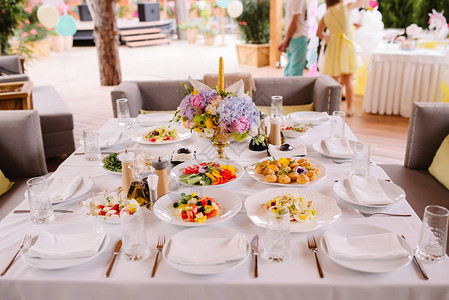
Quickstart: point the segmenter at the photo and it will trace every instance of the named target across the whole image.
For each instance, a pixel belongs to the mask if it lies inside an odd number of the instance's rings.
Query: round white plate
[[[144,126],[151,126],[163,124],[167,124],[173,119],[174,115],[175,114],[163,113],[151,113],[149,114],[139,114],[136,119],[136,121],[139,125]]]
[[[309,126],[305,132],[301,132],[297,131],[283,129],[283,127],[295,126],[294,125],[292,122],[287,122],[282,124],[281,129],[284,136],[290,138],[298,138],[308,133],[311,129]]]
[[[100,164],[102,168],[110,173],[115,174],[121,175],[122,174],[121,172],[113,171],[105,167],[106,163],[105,161],[106,159],[109,155],[105,156],[101,161]]]
[[[200,227],[196,228],[192,228],[181,231],[168,240],[164,247],[162,252],[164,260],[172,267],[180,271],[192,274],[206,275],[211,274],[215,274],[230,270],[235,268],[242,264],[247,258],[250,252],[250,246],[247,240],[247,252],[245,257],[241,259],[227,262],[221,264],[205,265],[188,265],[175,263],[167,259],[167,255],[170,251],[171,239],[176,238],[197,238],[201,237],[206,239],[211,238],[231,238],[240,233],[240,232],[234,229],[222,227],[213,227],[213,229],[204,227]],[[191,255],[201,255],[197,253]]]
[[[323,155],[328,157],[342,159],[349,159],[353,157],[353,154],[345,155],[334,155],[332,154],[328,151],[325,143],[324,140],[321,140],[321,141],[314,144],[313,143],[313,148],[318,152]],[[355,141],[351,140],[348,140],[349,145],[351,148],[352,150],[354,147]]]
[[[318,125],[328,121],[330,118],[328,114],[323,112],[309,111],[297,111],[299,112],[294,112],[287,115],[287,119],[292,122],[295,123],[301,123],[306,124],[310,123],[313,125]]]
[[[336,258],[329,256],[325,240],[322,236],[320,246],[326,255],[333,261],[339,265],[357,271],[371,273],[380,273],[394,271],[402,268],[409,264],[412,258],[412,250],[408,243],[404,239],[399,236],[396,236],[401,244],[410,254],[409,256],[400,258],[381,260],[383,259],[371,260],[356,260]],[[328,230],[331,232],[346,237],[351,237],[390,233],[390,231],[381,227],[371,225],[359,224],[349,224],[347,225],[336,226]]]
[[[102,222],[110,224],[120,224],[120,218],[118,215],[110,216],[106,217],[106,216],[95,215],[91,215],[91,212],[90,205],[94,199],[93,197],[92,197],[82,202],[82,204],[84,207],[86,211],[86,216],[89,217],[93,217]],[[106,198],[105,200],[104,195],[105,191],[100,193],[96,193],[95,196],[96,203],[106,205],[107,203]],[[129,201],[137,205],[139,204],[133,199]]]
[[[243,167],[239,164],[233,161],[225,160],[219,160],[215,159],[217,160],[211,160],[211,162],[217,163],[221,165],[232,165],[235,169],[236,174],[236,178],[234,178],[225,183],[214,185],[210,185],[213,186],[223,186],[227,184],[232,183],[238,180],[244,175],[245,171]],[[186,167],[196,164],[199,164],[205,162],[210,162],[208,161],[204,161],[192,160],[180,164],[176,166],[171,170],[171,174],[172,174],[178,178],[179,183],[180,183],[187,186],[194,186],[201,187],[201,185],[190,185],[179,181],[179,176],[184,174],[183,172]]]
[[[158,201],[154,204],[153,211],[157,217],[162,220],[175,225],[191,227],[203,226],[220,223],[231,218],[239,212],[242,206],[242,201],[237,195],[229,191],[223,189],[211,187],[199,187],[194,189],[198,189],[197,194],[201,196],[208,196],[216,200],[216,201],[221,207],[219,211],[219,215],[206,220],[204,223],[188,222],[182,220],[181,215],[175,215],[176,209],[171,205],[175,202],[179,201],[181,197],[180,194],[184,193],[188,194],[192,193],[192,189],[185,189],[167,194],[157,200]]]
[[[351,189],[350,184],[348,179],[343,179],[335,183],[333,187],[334,192],[341,198],[347,202],[361,206],[368,207],[384,207],[395,203],[401,200],[405,199],[406,194],[404,190],[396,184],[380,179],[378,179],[379,184],[384,192],[388,197],[394,201],[393,203],[389,204],[375,204],[371,205],[359,203]]]
[[[146,135],[156,128],[162,126],[156,126],[141,128],[136,131],[131,135],[131,139],[135,142],[146,145],[161,145],[175,143],[189,138],[192,136],[192,132],[184,127],[180,125],[172,125],[171,127],[175,129],[176,130],[178,134],[178,138],[177,139],[158,142],[151,142],[145,138],[145,134]]]
[[[314,167],[319,169],[320,170],[320,174],[314,180],[304,184],[300,184],[296,182],[288,183],[289,184],[277,183],[270,183],[265,180],[265,176],[256,172],[254,164],[251,165],[246,168],[246,170],[251,177],[259,182],[275,186],[299,187],[306,187],[315,184],[321,180],[322,179],[326,177],[326,170],[324,166],[317,161],[311,159],[307,159]],[[258,161],[261,162],[267,159],[266,157],[265,159],[262,159]],[[302,157],[295,157],[296,161]],[[288,159],[288,156],[284,157]]]
[[[265,228],[266,226],[267,210],[261,206],[270,200],[278,196],[288,193],[300,196],[307,201],[312,201],[313,205],[317,209],[317,213],[313,219],[306,222],[300,222],[294,221],[290,222],[290,232],[310,232],[320,227],[334,222],[340,217],[341,211],[334,199],[313,190],[295,188],[270,188],[251,195],[245,201],[245,206],[248,216],[255,225]]]
[[[110,237],[106,231],[105,237],[101,246],[99,250],[95,255],[88,257],[76,258],[54,259],[45,259],[41,258],[29,257],[26,255],[27,251],[27,248],[34,244],[36,241],[38,236],[34,236],[26,247],[22,252],[22,258],[25,263],[30,266],[35,268],[51,270],[67,268],[82,264],[93,259],[102,253],[106,249],[109,244]],[[103,229],[93,225],[81,224],[68,224],[50,229],[48,231],[55,234],[73,234],[94,232],[98,232]]]

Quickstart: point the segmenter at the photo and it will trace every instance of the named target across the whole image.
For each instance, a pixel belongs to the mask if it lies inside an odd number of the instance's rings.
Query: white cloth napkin
[[[84,177],[81,176],[55,176],[51,182],[48,189],[49,190],[50,198],[52,202],[58,201],[62,201],[68,199],[75,191],[81,183]]]
[[[117,143],[120,138],[122,133],[120,131],[118,132],[100,132],[99,137],[99,142],[100,148],[105,148],[110,147]]]
[[[150,114],[142,114],[138,115],[137,120],[140,124],[157,124],[166,123],[170,122],[173,118],[173,114],[165,113],[152,113]]]
[[[359,176],[349,176],[349,185],[356,199],[360,204],[381,205],[391,204],[394,203],[394,200],[388,197],[383,190],[379,183],[377,178],[373,176],[365,176],[367,177]]]
[[[172,238],[168,256],[169,260],[176,263],[192,265],[207,265],[224,263],[230,261],[244,258],[246,256],[247,248],[247,242],[245,237],[241,234],[237,234],[231,238]]]
[[[341,156],[352,156],[353,154],[353,149],[351,148],[348,140],[344,138],[328,138],[324,140],[324,144],[328,151],[330,155]]]
[[[341,258],[354,260],[385,259],[394,259],[408,256],[410,253],[403,247],[394,233],[385,233],[372,235],[352,237],[343,237],[328,231],[323,234],[325,240],[329,255],[335,258]]]
[[[97,253],[105,237],[105,233],[86,233],[76,234],[58,235],[43,231],[38,237],[35,243],[26,251],[26,255],[30,257],[34,257],[46,259],[58,259],[77,258],[93,256]]]

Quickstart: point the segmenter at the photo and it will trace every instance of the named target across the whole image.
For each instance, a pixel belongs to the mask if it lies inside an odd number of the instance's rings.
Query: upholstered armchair
[[[7,56],[0,56],[0,83],[8,82],[27,81],[30,79],[26,74],[25,76],[19,56],[15,55],[9,55]]]

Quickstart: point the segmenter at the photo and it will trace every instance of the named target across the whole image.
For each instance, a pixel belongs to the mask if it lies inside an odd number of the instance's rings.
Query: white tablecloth
[[[371,274],[352,271],[335,264],[321,250],[319,253],[325,275],[325,279],[320,279],[317,272],[313,253],[307,249],[307,234],[291,233],[291,255],[285,263],[274,263],[259,259],[259,278],[252,277],[253,261],[251,256],[241,266],[220,274],[205,276],[191,275],[172,268],[164,261],[160,262],[156,277],[150,278],[151,269],[155,256],[155,246],[158,235],[163,234],[168,238],[186,228],[165,223],[156,218],[152,212],[145,211],[145,225],[152,252],[150,259],[138,262],[129,262],[120,256],[109,279],[102,278],[110,260],[114,245],[120,236],[120,225],[105,224],[85,215],[84,209],[77,201],[57,205],[56,208],[75,210],[75,214],[57,214],[54,222],[40,225],[32,224],[28,215],[10,214],[0,224],[0,267],[6,266],[18,247],[25,233],[35,234],[64,224],[90,224],[103,227],[112,236],[104,254],[90,261],[72,268],[60,270],[43,270],[29,267],[19,258],[6,275],[0,278],[0,299],[31,299],[35,300],[62,299],[206,299],[329,299],[343,300],[360,299],[410,299],[436,300],[449,299],[449,262],[425,266],[432,279],[428,281],[423,281],[412,264],[394,272],[379,274]],[[411,218],[376,217],[366,218],[354,212],[354,206],[339,199],[332,189],[335,180],[345,178],[349,172],[351,163],[337,164],[313,151],[312,144],[327,136],[329,131],[329,122],[312,129],[300,139],[307,145],[308,157],[318,160],[326,167],[327,177],[310,188],[335,198],[342,211],[341,217],[334,223],[312,232],[318,239],[326,229],[338,224],[368,224],[377,225],[406,236],[410,245],[416,245],[422,223],[405,200],[381,210],[386,212],[411,213]],[[107,172],[100,167],[97,162],[88,162],[81,156],[71,155],[58,169],[53,176],[60,176],[64,174],[91,176],[94,182],[93,192],[101,192],[108,188],[115,188],[121,184],[121,177]],[[218,225],[237,229],[251,239],[255,234],[259,234],[262,249],[264,238],[264,229],[252,224],[243,208],[235,217]],[[243,202],[251,193],[272,187],[255,181],[246,174],[241,180],[223,187],[237,193]],[[169,152],[176,144],[157,147],[138,146],[129,144],[136,149],[149,148]],[[371,169],[372,174],[381,178],[388,178],[380,167],[373,165]],[[238,156],[240,152],[231,149],[237,149],[243,144],[235,144],[225,151],[232,157]],[[203,143],[204,149],[208,149],[208,143],[199,141],[194,137],[184,144]],[[111,120],[102,129],[113,130],[117,120]],[[246,150],[239,155],[246,158],[253,153]],[[27,203],[23,202],[18,207],[27,208]],[[355,137],[349,132],[349,137]]]
[[[441,100],[442,95],[441,84],[449,69],[449,55],[441,51],[430,49],[400,50],[397,45],[384,45],[373,51],[369,66],[369,70],[363,104],[363,108],[366,112],[378,114],[399,115],[409,118],[411,111],[412,102],[437,102]]]

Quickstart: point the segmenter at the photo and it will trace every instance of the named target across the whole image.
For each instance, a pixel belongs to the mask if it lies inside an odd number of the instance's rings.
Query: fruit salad
[[[148,141],[153,142],[160,142],[174,140],[178,138],[178,134],[176,130],[177,129],[169,129],[171,128],[166,126],[162,126],[154,129],[152,131],[145,135],[145,137]]]
[[[236,178],[236,172],[235,168],[231,165],[221,165],[217,163],[211,162],[205,162],[200,164],[195,164],[184,168],[183,175],[180,175],[180,181],[187,184],[192,185],[215,185],[222,184],[226,183],[232,179]]]
[[[182,219],[186,222],[194,222],[203,223],[207,220],[218,215],[221,207],[213,198],[206,196],[199,196],[194,192],[190,194],[181,193],[181,199],[173,204],[173,206],[176,210],[175,214],[180,215]]]

